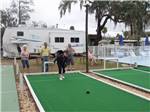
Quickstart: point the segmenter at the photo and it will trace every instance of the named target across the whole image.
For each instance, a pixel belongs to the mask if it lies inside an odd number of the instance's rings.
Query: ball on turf
[[[90,91],[86,91],[86,94],[90,94]]]

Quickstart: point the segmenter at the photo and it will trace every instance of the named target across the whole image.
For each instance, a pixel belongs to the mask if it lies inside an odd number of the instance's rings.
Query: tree
[[[129,32],[128,31],[124,31],[123,34],[126,40],[129,36]]]
[[[130,30],[131,34],[130,34],[132,38],[137,39],[139,41],[141,36],[145,35],[144,34],[144,32],[145,26],[149,24],[150,22],[150,15],[148,10],[146,10],[150,8],[150,2],[146,1],[122,1],[120,7],[121,5],[122,9],[119,13],[118,11],[118,14],[123,16],[121,18],[127,26],[130,26]]]
[[[107,33],[107,27],[104,27],[102,30],[102,32],[104,35],[105,38],[105,34]]]
[[[30,19],[30,13],[34,10],[30,8],[30,4],[31,5],[34,3],[30,0],[30,1],[25,0],[21,0],[17,1],[18,0],[13,0],[9,8],[3,9],[5,10],[0,10],[1,20],[0,26],[2,27],[0,27],[1,33],[1,42],[2,42],[4,41],[3,40],[3,35],[6,27],[15,27],[24,22]],[[3,45],[2,44],[2,43],[1,44],[1,49]],[[18,6],[17,4],[19,4],[19,8]]]
[[[1,38],[1,47],[0,45],[2,51],[3,41],[3,35],[5,31],[5,28],[9,26],[10,27],[15,27],[17,24],[17,19],[14,17],[13,17],[10,9],[6,9],[4,10],[0,10],[1,20],[0,27],[1,35],[0,40]]]
[[[74,26],[70,26],[70,30],[75,30]]]
[[[29,13],[33,11],[34,10],[30,8],[29,5],[29,4],[33,3],[31,1],[29,2],[28,0],[28,2],[24,0],[20,1],[22,0],[19,0],[19,9],[17,3],[15,0],[13,0],[10,6],[10,8],[7,8],[3,10],[0,10],[1,18],[1,25],[5,26],[3,27],[5,28],[9,26],[10,27],[14,27],[18,26],[18,23],[21,23],[26,21],[30,19],[30,17]],[[19,16],[18,18],[18,14],[19,12]],[[22,6],[21,4],[22,2]]]
[[[1,25],[4,25],[2,26],[6,28],[7,26],[12,27],[16,26],[17,22],[17,20],[12,14],[10,9],[6,9],[4,10],[0,10],[1,16]]]
[[[46,25],[48,24],[43,21],[32,21],[32,26],[34,27],[38,27],[47,28],[48,26]]]
[[[89,8],[89,13],[91,14],[95,13],[95,18],[97,22],[97,30],[96,28],[97,34],[97,45],[98,43],[102,38],[102,34],[101,33],[106,24],[109,19],[114,20],[112,21],[118,22],[118,21],[120,22],[119,18],[117,18],[115,17],[116,13],[112,13],[111,3],[113,2],[107,1],[101,1],[93,0],[95,1],[91,2],[91,6]],[[60,14],[61,18],[63,14],[64,15],[65,15],[67,8],[70,13],[71,9],[71,4],[73,3],[77,3],[77,0],[71,1],[66,1],[62,0],[59,6]],[[83,0],[80,0],[80,8],[82,8],[83,2]]]
[[[43,28],[47,28],[47,24],[45,23],[41,25]]]
[[[114,44],[115,41],[113,37],[110,42],[110,44]]]
[[[115,38],[116,38],[117,41],[119,39],[120,35],[118,32]]]
[[[91,4],[89,8],[89,13],[92,14],[94,13],[95,14],[95,18],[97,22],[97,44],[102,38],[102,34],[101,36],[102,31],[106,24],[108,20],[109,20],[113,21],[116,26],[118,22],[119,23],[124,22],[126,26],[130,26],[131,31],[131,35],[137,35],[137,39],[138,41],[141,35],[142,35],[144,26],[150,21],[150,17],[148,13],[147,9],[150,8],[150,4],[149,1],[112,1],[100,1],[94,0]],[[68,8],[69,13],[71,10],[71,4],[73,3],[77,3],[77,0],[72,1],[68,1],[62,0],[59,7],[61,18],[66,12]],[[83,0],[80,0],[80,6],[84,5],[83,4]]]
[[[77,3],[77,0],[69,0],[71,1],[66,0],[62,0],[60,3],[59,7],[58,8],[60,11],[60,16],[61,18],[64,14],[65,16],[65,14],[68,9],[68,12],[71,12],[71,6],[73,2],[74,4]]]
[[[39,26],[38,22],[34,21],[32,21],[33,28],[34,27],[38,27]]]
[[[18,24],[21,24],[26,21],[30,19],[30,13],[34,11],[31,7],[33,5],[33,1],[31,0],[18,0],[20,1],[16,0],[13,0],[10,7],[11,10],[13,15],[17,18],[18,18],[17,21],[18,19]]]

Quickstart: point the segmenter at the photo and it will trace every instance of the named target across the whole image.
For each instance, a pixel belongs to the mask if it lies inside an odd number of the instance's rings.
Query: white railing
[[[133,64],[137,63],[135,64],[146,66],[150,66],[150,46],[118,46],[112,45],[109,45],[105,46],[89,46],[89,49],[92,50],[93,53],[97,59],[103,59],[104,61],[104,69],[106,65],[105,66],[106,60],[111,60],[115,61],[114,60],[118,63],[118,62],[122,63]]]
[[[91,49],[94,55],[98,58],[103,58],[101,59],[106,58],[119,58],[131,56],[131,57],[140,56],[150,56],[150,46],[118,46],[112,45],[108,45],[106,46],[89,46],[89,49]]]

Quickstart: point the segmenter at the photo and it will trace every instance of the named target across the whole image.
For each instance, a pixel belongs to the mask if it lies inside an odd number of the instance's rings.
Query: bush
[[[110,44],[114,44],[114,39],[111,39]]]

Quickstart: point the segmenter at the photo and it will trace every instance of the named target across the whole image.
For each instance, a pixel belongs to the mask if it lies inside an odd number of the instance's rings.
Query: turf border
[[[32,88],[32,87],[29,82],[29,80],[28,80],[26,75],[24,75],[24,78],[26,82],[30,92],[38,108],[40,112],[45,112],[45,111],[40,102],[33,89]]]
[[[58,72],[36,72],[34,73],[26,73],[26,75],[37,75],[50,74],[58,74]],[[66,71],[66,73],[69,73],[80,72],[79,70],[75,71]]]
[[[145,73],[149,73],[150,75],[150,72],[148,71],[141,70],[139,69],[134,69],[133,67],[133,70],[138,71],[144,72]]]
[[[133,69],[133,67],[120,67],[116,68],[112,68],[102,69],[93,69],[89,70],[92,71],[90,72],[95,71],[108,70],[113,70],[126,69]]]

